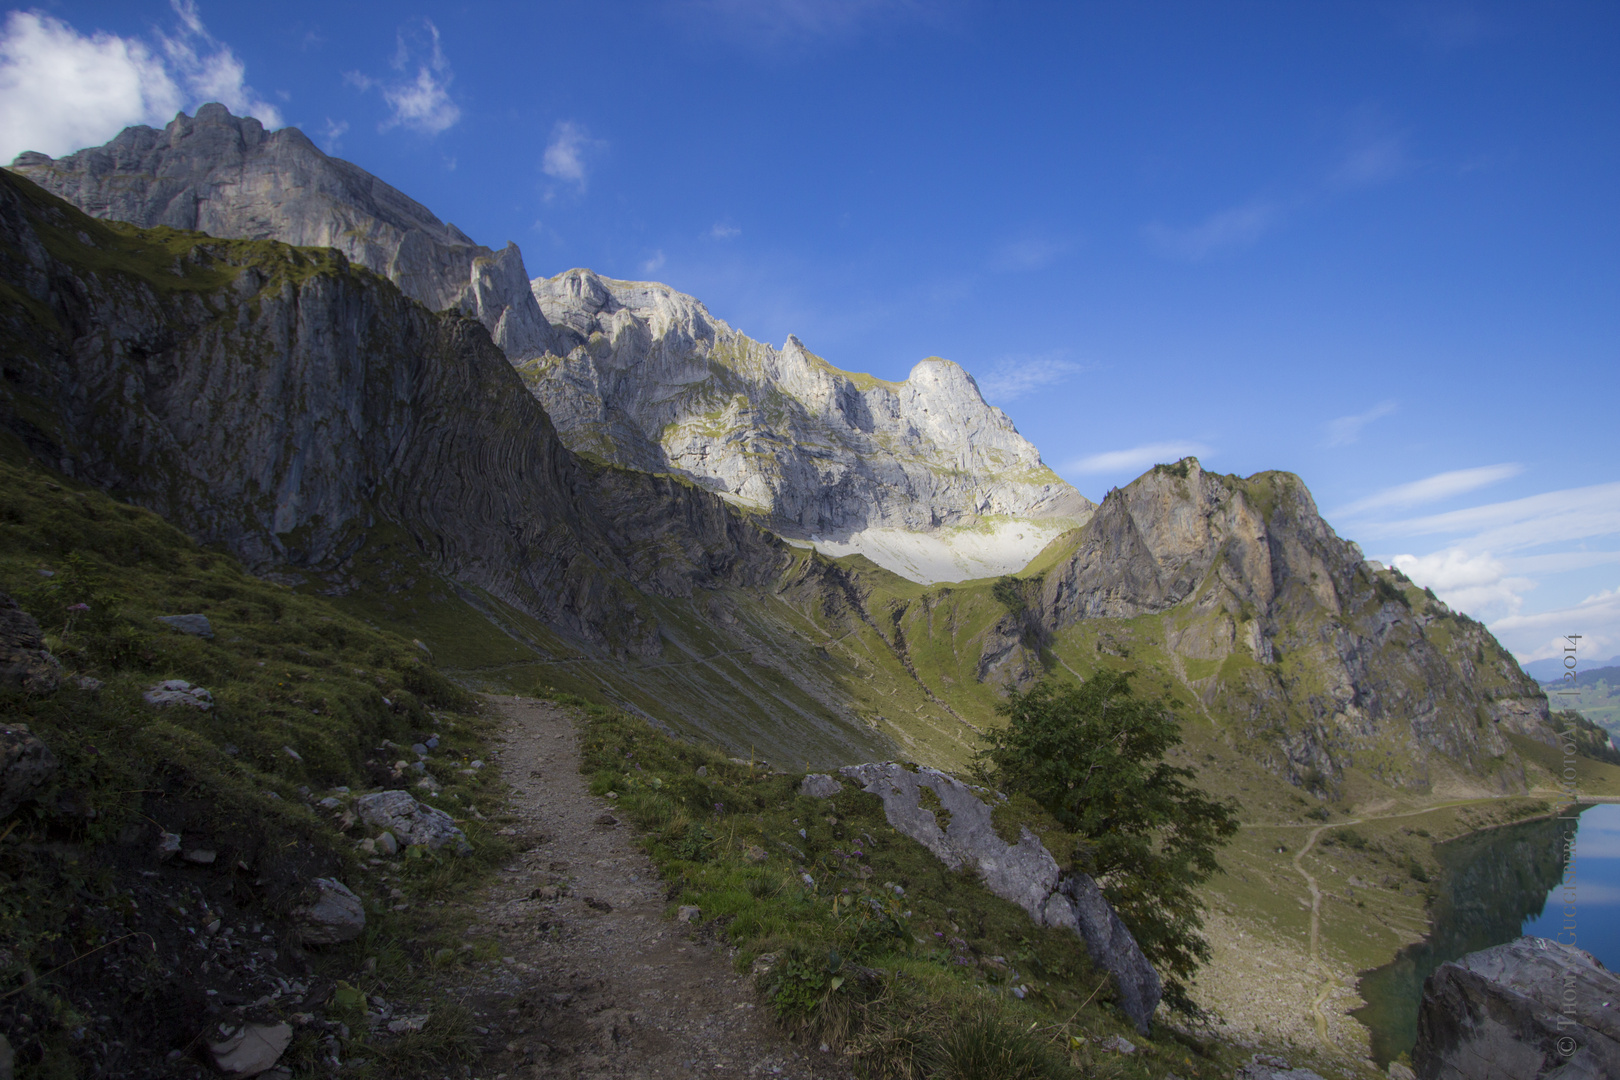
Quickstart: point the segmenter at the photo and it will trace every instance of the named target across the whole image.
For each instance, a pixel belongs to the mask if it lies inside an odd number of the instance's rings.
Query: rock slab
[[[210,711],[213,707],[213,699],[211,693],[206,689],[183,680],[175,679],[157,684],[143,692],[143,700],[156,707],[173,707],[177,706],[195,708],[202,711]]]
[[[352,940],[364,931],[366,920],[362,901],[342,883],[333,878],[319,878],[311,882],[317,894],[314,902],[298,910],[295,917],[302,941],[307,944],[336,944]]]
[[[844,767],[840,773],[883,799],[886,819],[893,828],[920,843],[952,869],[974,866],[991,892],[1021,906],[1038,925],[1067,928],[1082,938],[1093,961],[1112,975],[1122,1010],[1144,1035],[1162,994],[1162,981],[1092,878],[1082,873],[1063,875],[1054,857],[1027,827],[1021,827],[1019,843],[1009,844],[994,831],[991,808],[979,795],[995,796],[987,790],[968,786],[950,775],[925,766],[913,770],[892,761]],[[924,787],[932,792],[949,821],[943,829],[935,812],[922,805]]]
[[[1413,1060],[1419,1080],[1586,1080],[1620,1075],[1620,980],[1588,952],[1544,938],[1524,937],[1514,942],[1476,952],[1440,967],[1425,983]]]
[[[217,1068],[228,1075],[243,1077],[256,1076],[272,1068],[291,1042],[293,1033],[290,1024],[280,1023],[275,1025],[247,1024],[224,1039],[209,1044],[209,1051]]]
[[[159,622],[180,633],[210,639],[214,637],[210,621],[205,615],[198,613],[156,617],[155,621]]]
[[[436,851],[448,844],[459,853],[469,850],[467,839],[448,814],[436,808],[423,804],[406,792],[394,790],[365,795],[356,800],[355,810],[368,825],[389,831],[397,839],[407,845],[423,845]]]

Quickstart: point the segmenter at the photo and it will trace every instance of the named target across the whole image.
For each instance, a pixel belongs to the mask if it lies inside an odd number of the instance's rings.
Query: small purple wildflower
[[[77,611],[81,612],[91,610],[87,604],[81,602],[68,606],[67,611]]]

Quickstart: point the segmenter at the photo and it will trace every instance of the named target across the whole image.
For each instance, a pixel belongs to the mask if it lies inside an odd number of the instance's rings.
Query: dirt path
[[[1315,877],[1304,868],[1303,861],[1323,832],[1328,829],[1360,824],[1360,818],[1335,825],[1322,825],[1312,830],[1305,843],[1293,857],[1292,862],[1295,869],[1306,881],[1311,898],[1309,929],[1309,956],[1313,965],[1317,967],[1324,984],[1312,999],[1311,1008],[1319,1040],[1330,1049],[1337,1050],[1329,1037],[1327,1018],[1321,1007],[1337,988],[1338,982],[1322,963],[1319,949],[1320,933],[1320,917],[1322,894]]]
[[[600,1078],[773,1077],[825,1080],[849,1075],[831,1056],[789,1042],[771,1022],[744,977],[733,972],[727,947],[711,943],[696,928],[667,920],[665,889],[628,827],[615,821],[610,802],[590,796],[579,768],[578,737],[568,710],[534,699],[493,697],[507,721],[497,755],[512,792],[521,852],[473,905],[482,933],[493,933],[502,944],[502,963],[459,992],[475,1011],[487,1052],[475,1076]]]

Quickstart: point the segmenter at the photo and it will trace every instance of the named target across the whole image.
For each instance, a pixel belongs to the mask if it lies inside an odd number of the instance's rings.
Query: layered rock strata
[[[893,762],[864,764],[842,768],[840,773],[882,799],[887,820],[894,829],[918,842],[953,870],[971,866],[991,892],[1022,907],[1038,925],[1068,929],[1082,938],[1094,963],[1111,973],[1121,1009],[1145,1035],[1163,991],[1158,975],[1092,878],[1080,872],[1063,875],[1054,857],[1027,827],[1021,827],[1019,843],[1009,844],[994,831],[991,808],[979,796],[990,792],[969,787],[948,774],[924,766],[913,770]],[[942,829],[935,811],[921,805],[924,787],[935,796],[948,822]]]
[[[202,105],[194,118],[181,113],[161,131],[147,126],[129,127],[107,144],[55,159],[39,153],[20,154],[11,168],[98,218],[205,232],[220,238],[271,239],[299,246],[333,247],[353,261],[391,279],[405,294],[435,311],[457,309],[479,320],[512,360],[539,355],[551,347],[552,333],[533,298],[520,250],[512,242],[498,252],[478,244],[412,199],[352,163],[326,155],[296,127],[267,132],[257,119],[233,116],[222,104]]]

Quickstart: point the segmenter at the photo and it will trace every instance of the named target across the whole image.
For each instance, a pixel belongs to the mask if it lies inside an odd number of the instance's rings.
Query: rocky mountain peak
[[[838,369],[790,334],[781,350],[753,340],[712,315],[698,300],[660,283],[621,281],[578,269],[532,283],[535,297],[566,350],[519,365],[527,384],[553,418],[564,441],[577,450],[640,469],[683,474],[738,504],[763,513],[777,531],[839,555],[857,551],[916,581],[956,580],[1018,570],[1054,536],[1086,519],[1093,506],[1052,472],[1004,414],[986,403],[972,377],[957,364],[934,356],[922,361],[899,384]]]
[[[510,358],[539,355],[551,347],[552,331],[532,299],[521,253],[514,243],[497,252],[478,244],[414,200],[354,164],[326,155],[296,127],[267,132],[256,118],[235,116],[223,105],[212,103],[201,106],[194,117],[181,113],[161,131],[147,126],[129,127],[107,144],[56,159],[34,152],[19,155],[11,168],[95,217],[205,232],[223,238],[273,239],[300,246],[331,247],[395,282],[402,291],[435,311],[454,307],[481,320]]]

